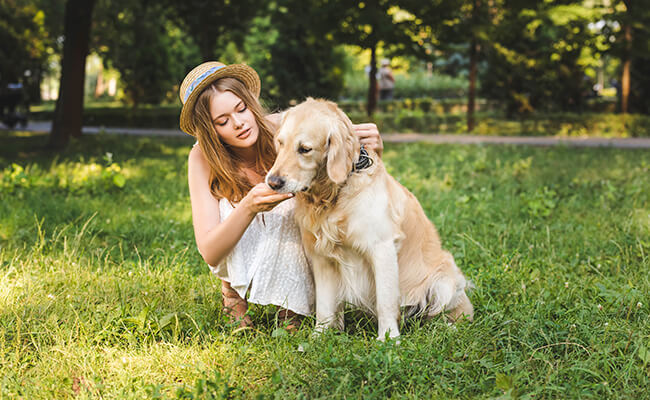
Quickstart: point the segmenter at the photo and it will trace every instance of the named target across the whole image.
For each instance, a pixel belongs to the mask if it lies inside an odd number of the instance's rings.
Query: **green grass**
[[[477,288],[469,295],[476,309],[476,321],[449,327],[442,319],[404,321],[400,345],[377,343],[375,322],[353,310],[347,314],[345,333],[328,332],[321,338],[311,338],[312,319],[295,334],[287,334],[277,326],[274,307],[252,307],[255,330],[238,331],[223,321],[218,280],[210,275],[195,248],[186,180],[186,161],[192,138],[139,138],[108,135],[86,136],[59,156],[39,150],[46,137],[0,131],[0,398],[275,398],[646,398],[650,377],[650,177],[650,152],[642,150],[504,147],[408,144],[387,146],[384,158],[390,172],[415,193],[440,232],[444,244]]]

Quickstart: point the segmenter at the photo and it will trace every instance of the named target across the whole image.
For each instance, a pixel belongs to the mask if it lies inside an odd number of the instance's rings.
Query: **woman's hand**
[[[383,142],[380,135],[376,124],[372,123],[364,123],[362,124],[353,124],[353,128],[355,133],[359,138],[361,143],[367,148],[369,148],[373,150],[381,157],[383,150]]]
[[[282,202],[294,196],[293,193],[278,193],[271,189],[264,183],[259,183],[250,190],[242,200],[241,204],[245,206],[252,215],[262,212],[269,211]]]

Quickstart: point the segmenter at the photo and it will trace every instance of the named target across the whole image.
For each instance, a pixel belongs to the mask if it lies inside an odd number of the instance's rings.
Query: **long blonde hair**
[[[273,141],[275,129],[265,116],[269,113],[261,106],[258,100],[242,82],[234,78],[223,78],[216,81],[202,92],[197,100],[193,116],[193,122],[198,143],[210,168],[210,186],[212,194],[219,198],[225,198],[234,203],[239,202],[254,185],[248,178],[241,168],[243,162],[232,150],[230,146],[222,142],[215,129],[210,112],[210,104],[213,97],[219,93],[229,91],[238,96],[252,112],[258,125],[259,131],[258,138],[254,145],[256,153],[255,170],[259,175],[264,175],[271,169],[276,157],[276,152]]]

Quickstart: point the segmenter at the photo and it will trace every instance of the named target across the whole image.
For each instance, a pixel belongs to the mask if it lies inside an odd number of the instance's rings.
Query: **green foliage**
[[[27,180],[53,176],[57,165],[108,164],[107,152],[113,153],[128,181],[122,190],[72,193],[56,188],[56,181],[22,189],[23,197],[0,193],[0,389],[1,397],[39,399],[64,398],[344,398],[597,398],[618,399],[645,398],[648,382],[650,315],[648,311],[650,287],[650,154],[645,150],[549,148],[407,144],[386,146],[383,159],[388,170],[418,197],[428,217],[437,225],[443,243],[476,287],[469,295],[476,309],[476,321],[449,326],[442,319],[401,321],[401,344],[377,342],[374,321],[355,310],[346,311],[346,330],[312,337],[313,319],[307,318],[296,334],[276,335],[275,307],[255,306],[250,309],[255,329],[237,330],[223,322],[219,283],[202,261],[194,244],[186,171],[192,138],[158,138],[91,135],[76,141],[58,156],[36,150],[46,137],[0,132],[0,169],[20,164]],[[550,198],[555,204],[547,216],[530,214],[529,203]]]
[[[484,97],[497,100],[505,104],[508,115],[521,114],[529,114],[535,111],[579,111],[583,109],[592,84],[586,77],[581,57],[584,49],[595,45],[596,35],[588,29],[588,24],[597,17],[597,12],[576,4],[557,5],[546,2],[521,2],[503,9],[499,17],[500,23],[493,28],[489,39],[494,42],[486,51],[487,68],[483,71],[481,92]]]
[[[534,193],[522,193],[521,198],[525,205],[525,209],[531,217],[548,217],[557,205],[557,194],[555,191],[545,186],[537,189]]]
[[[24,197],[26,191],[45,188],[50,190],[74,194],[88,194],[109,193],[116,189],[122,189],[126,185],[127,179],[119,165],[112,161],[112,153],[107,153],[104,158],[105,166],[96,162],[83,160],[76,162],[64,162],[60,163],[55,161],[50,165],[48,172],[44,172],[38,164],[23,166],[13,163],[0,172],[0,195],[15,195],[19,198]]]
[[[506,118],[493,110],[494,104],[478,101],[478,109],[484,111],[477,113],[474,134],[480,135],[590,137],[650,137],[650,117],[643,115],[624,115],[608,113],[537,113],[531,116],[520,118]],[[363,102],[340,102],[341,106],[355,123],[375,122],[382,133],[408,132],[429,133],[466,133],[465,104],[452,99],[439,101],[425,98],[421,99],[403,99],[379,103],[379,111],[370,118],[365,114]],[[112,107],[87,108],[84,113],[84,125],[90,126],[131,127],[177,129],[180,110],[177,106],[143,107],[136,110]],[[52,111],[32,112],[33,119],[51,120]]]
[[[110,66],[118,70],[128,99],[133,105],[146,104],[158,104],[165,100],[175,99],[178,95],[176,91],[171,90],[179,81],[185,72],[182,60],[196,56],[197,52],[185,38],[183,34],[169,22],[168,11],[161,3],[147,2],[132,2],[120,0],[103,0],[99,2],[97,11],[99,23],[95,27],[95,45],[99,53]]]
[[[436,74],[428,75],[425,72],[417,71],[407,74],[396,74],[395,79],[395,90],[394,94],[395,98],[433,98],[437,99],[458,98],[465,98],[468,84],[467,78]],[[341,97],[347,100],[361,100],[367,98],[368,84],[368,80],[364,73],[359,72],[346,76],[344,91],[342,91]],[[380,107],[381,103],[377,105]]]
[[[40,99],[39,86],[41,69],[47,58],[47,44],[49,40],[48,33],[46,29],[44,12],[32,4],[27,4],[18,0],[1,0],[0,6],[0,95],[9,83],[21,82],[26,87],[31,101]],[[28,71],[28,75],[24,74]]]
[[[170,10],[169,17],[189,35],[199,50],[199,57],[188,67],[187,72],[201,61],[221,60],[219,54],[225,50],[228,43],[233,43],[240,47],[249,31],[252,20],[259,14],[265,14],[267,5],[254,0],[248,0],[226,1],[218,3],[207,0],[163,0],[160,4],[166,10]],[[188,59],[183,59],[186,64]]]
[[[489,112],[476,114],[476,126],[472,134],[483,135],[514,136],[549,136],[572,137],[650,137],[650,118],[645,115],[595,114],[553,113],[540,113],[529,117],[514,119],[505,118]],[[466,133],[466,116],[461,114],[444,114],[426,113],[420,110],[401,109],[393,112],[375,113],[371,120],[377,124],[380,132],[387,133],[413,132],[422,133]],[[361,112],[348,112],[353,122],[358,123],[366,122],[370,119]]]
[[[333,99],[338,98],[343,86],[343,55],[333,38],[328,32],[332,27],[329,20],[323,17],[323,8],[327,2],[307,2],[299,0],[281,0],[273,7],[270,22],[277,32],[274,42],[268,48],[270,60],[265,60],[256,66],[266,78],[273,77],[265,82],[267,97],[274,105],[285,109],[291,102],[300,101],[309,96]]]
[[[219,371],[215,371],[212,377],[198,378],[195,383],[194,387],[187,387],[183,386],[177,389],[175,396],[176,399],[203,399],[207,400],[228,399],[239,397],[244,393],[240,388],[230,386],[228,377],[223,377]]]

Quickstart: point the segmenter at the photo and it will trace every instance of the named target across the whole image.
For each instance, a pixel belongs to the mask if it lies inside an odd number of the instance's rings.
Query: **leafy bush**
[[[29,164],[24,167],[18,164],[13,163],[0,172],[0,194],[12,194],[18,192],[19,197],[22,189],[43,188],[50,190],[74,193],[86,193],[90,194],[122,188],[126,185],[126,178],[120,166],[112,160],[112,153],[107,153],[105,157],[105,165],[98,164],[92,160],[88,162],[81,161],[75,162],[68,161],[59,163],[54,162],[49,170],[42,170],[38,164]]]
[[[153,107],[141,107],[136,109],[123,107],[101,107],[85,108],[83,115],[83,122],[85,126],[135,127],[160,128],[174,129],[179,127],[180,113],[180,106],[155,106]],[[47,111],[31,112],[30,118],[36,120],[53,120],[54,111]]]
[[[468,83],[466,78],[435,74],[429,75],[423,72],[407,75],[395,74],[395,88],[394,95],[398,98],[411,98],[430,97],[439,99],[448,98],[461,98],[465,97]],[[347,76],[344,89],[341,97],[344,99],[363,100],[367,98],[369,83],[368,77],[362,72],[358,72]]]
[[[529,136],[612,137],[650,137],[650,115],[626,115],[606,113],[539,113],[526,118],[506,119],[494,110],[494,104],[479,100],[475,130],[471,133],[481,135]],[[355,123],[374,121],[382,132],[455,133],[466,133],[465,103],[454,99],[438,100],[427,98],[408,99],[379,102],[377,113],[370,118],[366,115],[365,103],[357,101],[343,101],[338,103]],[[180,109],[176,106],[161,106],[136,109],[108,107],[89,108],[84,111],[84,124],[88,126],[130,127],[178,129]],[[47,111],[32,113],[34,119],[51,119],[53,112]]]
[[[596,114],[557,113],[541,114],[526,119],[503,119],[492,113],[476,113],[476,126],[472,134],[483,135],[524,136],[598,137],[650,137],[650,116],[642,115]],[[398,132],[441,133],[451,134],[460,133],[466,133],[466,116],[462,114],[442,114],[426,113],[420,110],[401,110],[393,113],[375,113],[371,119],[362,112],[348,112],[349,117],[356,123],[372,121],[376,123],[382,133]]]
[[[427,97],[421,98],[405,98],[378,102],[376,111],[389,113],[404,110],[419,110],[425,112],[432,112],[438,114],[448,113],[455,114],[467,112],[467,103],[465,99],[435,99]],[[366,112],[366,101],[360,101],[344,100],[337,103],[340,108],[346,112]],[[495,105],[482,99],[477,99],[477,111],[495,110]]]

